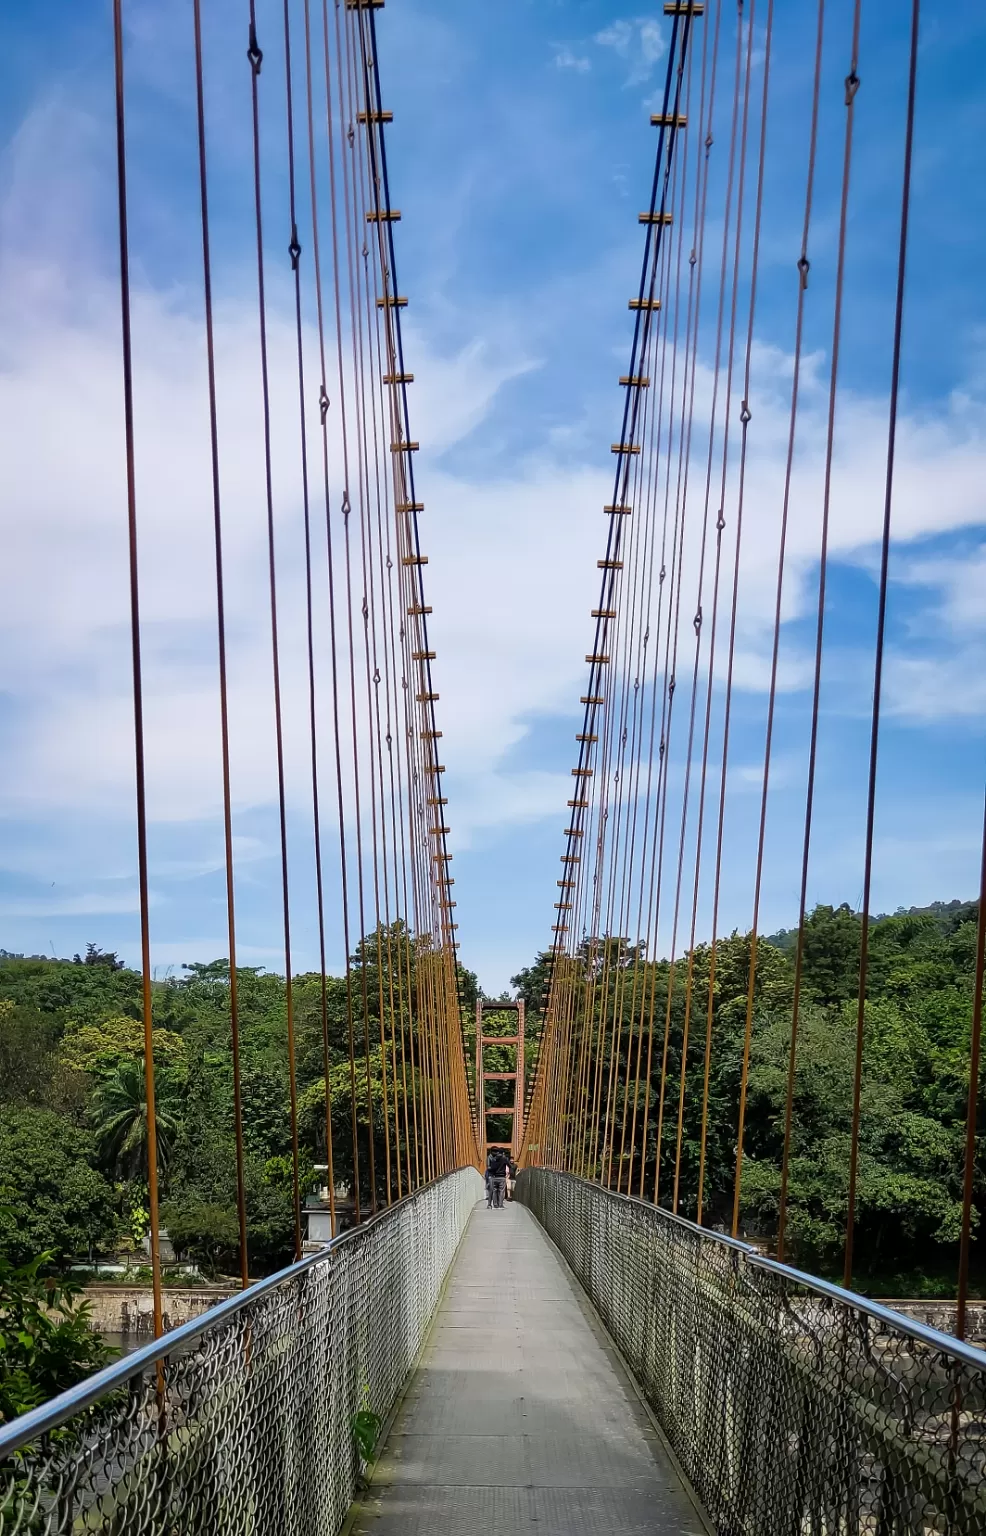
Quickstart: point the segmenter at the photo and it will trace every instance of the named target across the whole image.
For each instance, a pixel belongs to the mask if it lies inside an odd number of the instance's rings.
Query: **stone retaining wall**
[[[956,1302],[952,1300],[938,1300],[888,1299],[878,1298],[881,1305],[888,1307],[916,1321],[948,1334],[955,1334]],[[986,1347],[986,1302],[976,1301],[968,1304],[966,1314],[966,1340],[970,1343]]]
[[[150,1340],[153,1336],[153,1296],[150,1288],[100,1285],[85,1288],[84,1294],[91,1307],[92,1328],[99,1333],[133,1339]],[[164,1328],[169,1331],[195,1318],[235,1293],[234,1288],[226,1286],[201,1286],[184,1288],[165,1288],[163,1295]]]

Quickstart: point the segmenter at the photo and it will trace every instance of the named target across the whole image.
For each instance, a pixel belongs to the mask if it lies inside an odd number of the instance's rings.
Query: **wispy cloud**
[[[666,52],[667,45],[659,22],[652,17],[638,17],[631,19],[619,19],[595,34],[593,41],[599,46],[610,50],[629,67],[625,83],[626,89],[648,82],[656,64]]]
[[[572,70],[578,73],[587,73],[591,68],[591,61],[586,55],[576,52],[569,44],[554,45],[554,63],[556,68]]]

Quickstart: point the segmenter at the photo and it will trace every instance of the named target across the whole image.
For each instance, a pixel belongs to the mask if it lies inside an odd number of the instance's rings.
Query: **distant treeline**
[[[147,1223],[140,975],[92,945],[75,961],[0,955],[0,1259],[21,1264],[49,1251],[52,1268],[141,1239]],[[856,1242],[858,1283],[883,1293],[947,1292],[953,1288],[959,1218],[977,908],[956,900],[879,918],[871,932]],[[213,1271],[235,1272],[237,1243],[228,964],[219,959],[154,985],[159,1138],[163,1155],[163,1216],[180,1251]],[[860,922],[846,906],[818,906],[807,921],[790,1188],[790,1257],[804,1266],[838,1273],[845,1218]],[[251,1269],[258,1274],[289,1261],[293,1249],[284,978],[246,967],[238,972]],[[757,967],[742,1207],[744,1231],[770,1241],[776,1228],[792,997],[794,933],[783,931],[761,942]],[[736,933],[718,942],[713,1014],[705,1220],[726,1225],[732,1201],[739,1085],[750,948],[748,936]],[[581,963],[608,977],[610,1018],[617,1011],[614,1116],[618,1127],[624,1114],[627,1050],[634,1062],[641,1013],[626,976],[632,967],[657,1002],[655,1030],[663,1047],[668,961],[650,962],[624,939],[585,940]],[[313,1165],[326,1161],[320,977],[295,977],[300,1132],[305,1182],[314,1183]],[[693,955],[693,1002],[682,1133],[680,1212],[695,1214],[710,948],[703,944]],[[353,1179],[346,987],[343,978],[328,978],[328,1004],[334,1164],[339,1182]],[[379,1036],[377,955],[387,950],[371,934],[353,953],[356,1038],[363,1040],[361,973],[366,972],[377,1169],[384,1167]],[[670,1199],[677,1133],[677,1102],[688,956],[673,968],[660,1202]],[[527,1003],[531,1067],[547,988],[549,958],[542,954],[513,980]],[[661,1049],[655,1049],[650,1094],[644,1192],[654,1189]],[[473,1061],[476,977],[459,970],[467,1066]],[[357,1117],[364,1199],[370,1128],[365,1091],[360,1089]],[[982,1166],[976,1172],[976,1229],[986,1192]]]

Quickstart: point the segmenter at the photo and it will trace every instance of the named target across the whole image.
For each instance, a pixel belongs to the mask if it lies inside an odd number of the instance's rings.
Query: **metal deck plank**
[[[354,1528],[354,1536],[470,1536],[481,1531],[484,1536],[591,1536],[697,1536],[703,1527],[637,1396],[576,1283],[526,1209],[511,1204],[501,1211],[474,1210],[426,1351],[401,1408]]]

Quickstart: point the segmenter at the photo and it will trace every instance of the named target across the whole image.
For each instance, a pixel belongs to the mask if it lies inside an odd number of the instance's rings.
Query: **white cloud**
[[[23,226],[39,195],[37,172],[72,135],[57,112],[58,129],[31,121],[15,147],[2,228],[13,228],[0,287],[9,297],[0,315],[0,407],[8,446],[2,463],[5,578],[0,606],[0,683],[8,744],[0,765],[0,810],[9,818],[131,823],[133,774],[117,299],[101,274],[96,244],[73,234],[92,217],[86,177],[66,171],[74,196],[43,198],[53,221],[30,253],[22,249]],[[523,349],[481,327],[450,356],[409,325],[406,354],[416,377],[413,405],[429,595],[455,848],[479,847],[495,831],[560,815],[569,779],[519,760],[534,720],[572,715],[582,688],[606,524],[601,509],[613,490],[606,431],[546,427],[540,450],[497,475],[452,471],[440,455],[487,422],[500,391],[535,365]],[[211,510],[201,322],[197,295],[157,289],[146,279],[135,284],[138,469],[150,807],[156,825],[208,827],[218,811],[220,789]],[[216,311],[235,801],[238,814],[273,804],[275,785],[271,722],[265,514],[254,295],[226,288]],[[898,436],[895,546],[986,522],[986,411],[979,399],[957,394],[934,410],[905,411]],[[736,682],[739,688],[762,693],[767,679],[791,366],[785,353],[761,346],[755,357]],[[273,283],[270,320],[276,513],[289,795],[302,808],[309,793],[305,656],[293,323]],[[882,519],[886,403],[845,391],[840,406],[830,535],[834,560],[868,561]],[[824,359],[805,360],[784,611],[787,621],[812,609],[825,435]],[[915,720],[982,712],[986,700],[965,654],[890,657],[887,708]],[[969,636],[982,621],[982,555],[974,560],[915,560],[904,579],[939,593],[948,621]],[[618,22],[595,37],[633,70],[655,63],[664,47],[656,23]],[[83,894],[8,904],[19,916],[134,911],[131,899]],[[684,589],[695,590],[705,448],[696,429]],[[211,825],[201,859],[174,857],[155,866],[162,879],[196,878],[220,867]],[[781,688],[803,688],[810,659],[784,649]],[[328,641],[322,545],[318,546],[319,642],[324,687]],[[704,363],[696,378],[695,422],[707,419],[714,378]],[[734,477],[727,492],[724,572],[729,569],[735,518]],[[225,940],[184,946],[184,958],[225,952]],[[683,676],[690,650],[692,597],[682,611]],[[270,854],[259,840],[237,849],[237,866]],[[109,840],[101,856],[121,868],[120,845]]]
[[[140,910],[136,889],[125,893],[91,893],[73,896],[27,897],[0,900],[0,918],[31,919],[45,917],[68,917],[116,914],[134,914]]]
[[[585,73],[591,70],[591,60],[586,56],[576,52],[572,47],[566,44],[554,45],[554,63],[556,68],[572,70],[577,73]]]
[[[595,34],[593,40],[598,46],[609,49],[622,61],[629,65],[625,84],[629,88],[639,85],[649,80],[656,64],[665,54],[667,46],[660,24],[655,18],[646,16],[629,19],[619,19]]]
[[[956,633],[973,634],[986,629],[986,605],[982,599],[986,588],[986,547],[981,546],[959,559],[939,557],[916,558],[907,562],[896,578],[908,584],[937,591],[940,599],[933,618]]]

